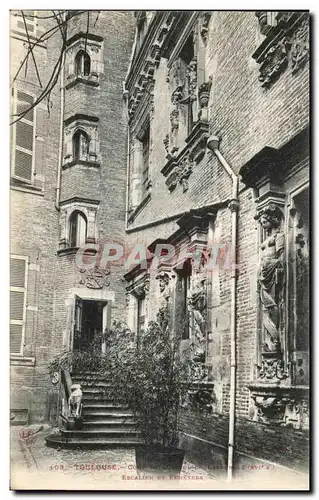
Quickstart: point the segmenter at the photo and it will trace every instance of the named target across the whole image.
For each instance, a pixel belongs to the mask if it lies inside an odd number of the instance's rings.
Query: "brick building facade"
[[[42,171],[28,188],[21,180],[12,180],[12,254],[28,265],[28,283],[23,282],[20,293],[28,293],[22,322],[24,330],[23,347],[12,356],[12,408],[27,408],[33,420],[50,418],[54,389],[45,370],[46,362],[64,346],[73,349],[75,341],[85,341],[77,324],[77,311],[100,318],[94,328],[103,328],[112,319],[125,318],[136,333],[150,320],[157,320],[181,337],[181,350],[193,343],[199,375],[197,398],[183,410],[179,423],[181,444],[196,461],[226,469],[230,459],[234,464],[269,463],[303,472],[308,468],[309,388],[308,294],[309,246],[309,133],[309,17],[307,12],[247,12],[215,11],[101,12],[97,18],[92,14],[87,33],[87,12],[69,20],[63,90],[57,86],[52,93],[50,117],[43,116],[43,141],[36,137],[36,146],[46,144],[42,156]],[[129,251],[136,245],[148,249],[147,266],[112,266],[106,270],[80,272],[74,261],[75,250],[82,245],[115,240]],[[53,42],[43,49],[44,66],[58,51]],[[59,166],[60,120],[64,120],[62,158]],[[36,84],[36,74],[29,69],[27,81]]]
[[[112,315],[124,318],[125,296],[122,274],[118,265],[97,274],[89,271],[82,273],[75,261],[76,250],[86,242],[92,244],[111,239],[115,234],[118,241],[124,241],[125,231],[126,155],[126,112],[122,94],[122,83],[127,72],[134,33],[134,18],[131,12],[106,12],[86,14],[72,11],[64,14],[67,31],[64,69],[50,96],[35,107],[31,154],[34,163],[32,174],[16,175],[14,153],[12,157],[11,203],[11,363],[11,408],[15,410],[28,410],[30,421],[48,421],[55,417],[57,390],[49,378],[48,363],[65,348],[72,348],[76,342],[88,342],[94,334],[110,322]],[[46,84],[58,59],[62,45],[61,33],[56,29],[51,37],[34,48],[41,84]],[[25,28],[21,14],[12,12],[11,37],[11,73],[14,78],[28,47]],[[25,17],[31,42],[45,33],[58,26],[54,19],[44,19],[52,13],[30,11]],[[26,73],[24,66],[15,81],[14,88],[26,95],[37,96],[41,93],[35,67],[30,59]],[[12,147],[27,140],[25,130],[15,132]],[[81,338],[81,330],[85,322],[89,325]],[[81,315],[82,310],[82,325],[77,323]],[[34,25],[35,33],[28,25]],[[77,341],[73,332],[77,332]]]

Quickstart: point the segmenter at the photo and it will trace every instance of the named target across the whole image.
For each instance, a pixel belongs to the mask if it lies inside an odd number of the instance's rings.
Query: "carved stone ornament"
[[[294,34],[292,38],[291,52],[292,70],[293,75],[296,72],[305,65],[309,58],[309,22],[306,18]]]
[[[186,155],[175,167],[168,176],[166,182],[167,188],[168,186],[169,191],[173,191],[178,184],[182,184],[183,192],[187,191],[189,187],[188,180],[192,172],[193,167],[193,163],[190,157]]]
[[[201,108],[207,108],[208,105],[210,92],[212,84],[212,77],[210,76],[208,81],[201,84],[198,90],[198,96],[200,107]]]
[[[160,308],[157,313],[157,321],[164,332],[166,331],[169,325],[171,317],[169,303],[169,297],[167,297],[166,300],[165,305],[161,307]]]
[[[201,31],[200,29],[201,36],[205,44],[207,43],[208,27],[209,22],[211,17],[211,14],[207,12],[207,13],[204,14],[202,20]]]
[[[107,268],[104,269],[95,267],[92,269],[81,269],[80,271],[81,275],[79,280],[79,284],[84,285],[90,289],[101,289],[106,286],[109,286],[110,282],[109,276],[111,271]]]
[[[249,386],[256,411],[255,412],[254,420],[267,424],[276,424],[282,426],[291,427],[297,429],[309,429],[309,403],[307,390],[300,390],[290,386],[281,388],[268,386],[264,388],[260,386]]]
[[[192,291],[188,301],[189,314],[190,318],[190,325],[192,333],[192,337],[194,348],[194,352],[193,359],[196,361],[203,362],[205,361],[206,343],[206,322],[207,300],[207,295],[205,281],[203,281]]]
[[[260,66],[260,73],[259,80],[263,87],[267,88],[276,81],[283,72],[290,66],[293,75],[294,74],[305,65],[309,58],[309,14],[304,12],[279,12],[275,17],[270,15],[274,13],[264,11],[256,12],[261,28],[261,32],[267,36],[252,56]]]
[[[260,340],[261,348],[261,365],[259,369],[258,379],[268,382],[277,382],[288,377],[288,373],[283,363],[282,356],[283,345],[282,341],[285,336],[285,256],[284,248],[285,236],[281,229],[284,215],[281,209],[277,204],[270,202],[261,209],[254,217],[260,222],[262,231],[262,240],[260,248],[260,260],[257,277],[257,292],[259,297],[260,311],[260,318],[261,336]]]
[[[174,105],[178,105],[183,98],[184,94],[184,92],[183,85],[181,85],[176,88],[172,94],[171,99],[172,104]]]
[[[130,287],[131,291],[137,298],[141,299],[147,297],[150,287],[150,280],[148,275],[139,280],[136,284],[134,284]]]
[[[168,155],[169,151],[169,144],[170,146],[169,134],[166,134],[165,139],[164,137],[163,142],[165,149],[165,150]]]
[[[187,75],[189,86],[189,97],[191,102],[196,101],[197,97],[196,98],[197,78],[197,60],[194,58],[190,63],[188,66],[187,71]]]
[[[176,107],[176,109],[172,110],[170,114],[171,130],[173,131],[178,129],[179,127],[179,111]]]
[[[169,275],[163,271],[156,276],[157,281],[158,279],[159,281],[159,288],[161,293],[164,292],[169,283],[170,279]]]
[[[275,81],[288,65],[288,54],[290,46],[290,42],[285,38],[284,38],[270,48],[264,58],[264,60],[260,67],[260,75],[258,79],[261,83],[263,87],[268,87],[271,83]]]

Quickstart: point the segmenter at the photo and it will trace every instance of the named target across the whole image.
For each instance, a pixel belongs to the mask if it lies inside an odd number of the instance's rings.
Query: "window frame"
[[[76,76],[77,77],[88,78],[91,74],[91,58],[87,51],[83,50],[85,49],[80,48],[78,52],[76,54],[74,60],[74,72]],[[89,70],[87,74],[85,72],[85,67],[88,60],[89,66]]]
[[[36,138],[36,116],[37,114],[36,109],[36,105],[33,109],[33,122],[32,122],[24,117],[19,119],[20,120],[12,125],[12,133],[11,156],[11,177],[19,181],[30,185],[34,184],[35,170],[35,160]],[[18,175],[16,175],[15,171],[16,149],[22,152],[30,155],[30,151],[20,146],[16,145],[17,132],[16,128],[18,122],[24,123],[33,127],[32,147],[31,158],[32,156],[31,169],[31,180],[27,179]],[[18,102],[18,92],[22,92],[32,97],[34,103],[35,99],[35,95],[28,91],[22,90],[16,85],[13,89],[12,102],[12,106],[13,116],[16,115]]]
[[[20,352],[18,353],[11,352],[11,345],[10,348],[10,355],[18,355],[23,356],[23,351],[25,340],[25,327],[26,323],[27,301],[28,274],[29,256],[23,256],[19,255],[11,254],[9,259],[24,260],[25,262],[25,272],[24,287],[9,286],[9,291],[16,291],[21,293],[22,289],[24,294],[23,307],[23,320],[16,320],[9,318],[9,325],[21,325],[22,327],[21,337]]]
[[[177,333],[180,340],[191,340],[191,331],[190,318],[188,306],[188,300],[190,289],[192,273],[192,267],[189,259],[185,259],[184,263],[182,268],[175,267],[174,271],[176,275],[176,283],[174,295],[174,306],[175,328]],[[177,321],[176,323],[177,315],[176,303],[178,297],[181,298],[181,291],[183,294],[183,315],[185,315],[185,324],[182,329],[181,326]],[[178,289],[181,285],[182,289]],[[181,314],[180,310],[178,314]]]
[[[139,336],[145,327],[146,318],[145,309],[145,296],[141,297],[136,297],[137,310],[136,319],[136,327],[137,335]],[[143,312],[143,315],[141,315],[141,312]]]
[[[38,27],[38,20],[37,15],[38,11],[34,10],[32,11],[34,17],[30,18],[30,14],[25,14],[25,12],[23,8],[22,10],[24,14],[27,26],[28,29],[30,24],[32,24],[34,29],[30,33],[29,28],[28,30],[28,35],[32,37],[36,38],[36,34]],[[23,18],[21,14],[21,10],[19,10],[15,9],[12,13],[13,22],[12,23],[11,29],[12,29],[24,35],[25,36],[27,36],[27,34],[24,26],[20,28],[18,25],[18,20],[22,20],[23,25]]]
[[[74,210],[73,210],[69,217],[69,248],[79,248],[82,244],[86,244],[87,240],[88,221],[86,215],[80,210],[76,209]],[[78,240],[79,224],[79,215],[83,218],[85,225],[84,243],[82,243]],[[73,231],[72,227],[75,227],[75,238],[73,241]],[[75,221],[73,218],[76,217]]]
[[[73,161],[77,162],[78,161],[88,161],[90,149],[90,138],[88,134],[81,128],[79,128],[73,133],[72,138],[72,153]],[[87,146],[86,159],[84,160],[81,156],[81,137],[84,137],[87,141]]]
[[[142,139],[141,137],[142,149],[141,181],[142,195],[142,201],[147,194],[148,188],[149,177],[150,161],[150,122],[147,128],[144,133]],[[147,159],[145,152],[147,150]],[[147,149],[146,147],[146,141],[147,143]]]

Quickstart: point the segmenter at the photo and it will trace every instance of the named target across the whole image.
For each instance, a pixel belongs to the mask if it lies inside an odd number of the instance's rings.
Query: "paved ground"
[[[280,470],[279,474],[254,473],[230,483],[225,479],[214,476],[213,472],[203,470],[188,462],[184,462],[180,477],[172,476],[165,477],[157,474],[138,476],[135,469],[135,453],[133,449],[88,450],[56,450],[45,446],[45,437],[53,432],[52,427],[35,425],[26,427],[11,427],[11,489],[72,490],[196,490],[269,490],[277,489],[288,490],[302,490],[308,488],[307,481],[291,471],[286,475],[284,470]],[[30,432],[39,431],[34,438],[27,438]]]
[[[209,473],[198,468],[188,462],[184,462],[181,477],[171,476],[166,477],[156,474],[151,477],[148,475],[138,476],[135,469],[135,453],[133,449],[87,450],[58,450],[46,447],[44,438],[53,431],[48,425],[38,432],[34,438],[28,438],[28,430],[39,430],[40,425],[27,427],[11,427],[11,489],[108,489],[117,490],[126,489],[211,489],[216,482]]]

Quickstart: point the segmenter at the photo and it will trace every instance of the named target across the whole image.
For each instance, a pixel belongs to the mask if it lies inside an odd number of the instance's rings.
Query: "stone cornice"
[[[65,206],[69,204],[78,203],[89,205],[93,205],[96,206],[100,204],[100,201],[91,199],[88,199],[80,197],[74,197],[70,198],[61,202],[60,204],[61,206]]]
[[[99,118],[97,116],[93,116],[84,114],[77,113],[77,114],[72,115],[65,119],[64,122],[65,125],[69,125],[69,124],[79,120],[83,120],[91,122],[95,122],[95,123],[99,122]]]
[[[164,43],[167,35],[172,26],[174,20],[178,13],[171,11],[160,11],[154,16],[141,47],[135,57],[134,56],[132,65],[126,81],[126,85],[129,93],[128,102],[128,112],[131,119],[134,115],[135,111],[139,104],[148,83],[153,77],[155,70],[158,66],[162,55]]]
[[[91,41],[101,42],[103,41],[103,37],[102,36],[91,33],[82,32],[78,32],[69,38],[66,43],[67,45],[68,46],[80,39],[87,39]]]
[[[276,184],[281,184],[283,173],[281,157],[279,151],[276,149],[266,146],[261,150],[238,171],[242,178],[243,183],[248,187],[257,187],[263,181],[268,178],[272,182]]]

